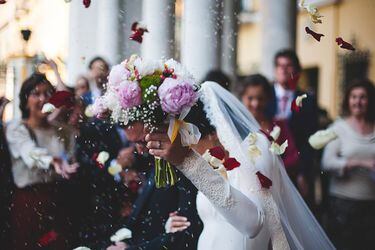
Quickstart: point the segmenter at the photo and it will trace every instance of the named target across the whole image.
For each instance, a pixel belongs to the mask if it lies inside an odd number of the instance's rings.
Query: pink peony
[[[122,82],[120,88],[119,86],[118,93],[119,93],[121,106],[126,109],[134,107],[140,105],[142,102],[142,93],[141,89],[136,81],[131,81],[133,82],[128,81],[124,81],[125,82]]]
[[[108,80],[109,84],[117,85],[126,80],[130,77],[130,71],[127,70],[123,64],[119,64],[114,66],[113,66],[108,77]]]
[[[193,81],[189,79],[180,79],[166,78],[158,89],[158,93],[163,111],[167,113],[176,115],[182,112],[185,108],[189,108],[194,105],[197,100],[198,96],[196,90],[194,92]]]

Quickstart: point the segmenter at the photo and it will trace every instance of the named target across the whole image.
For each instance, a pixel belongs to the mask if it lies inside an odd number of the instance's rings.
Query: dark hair
[[[19,96],[20,102],[19,107],[21,111],[22,115],[22,118],[25,119],[29,117],[29,111],[27,107],[27,105],[28,99],[31,93],[38,85],[43,84],[48,84],[54,91],[54,88],[50,82],[46,78],[45,74],[37,73],[33,73],[31,76],[24,81],[20,90]]]
[[[94,57],[94,58],[90,60],[88,67],[90,69],[92,69],[93,64],[97,61],[102,61],[104,63],[106,71],[109,71],[109,65],[105,59],[99,56],[98,56]]]
[[[221,86],[227,90],[229,90],[231,85],[231,81],[229,77],[222,71],[218,69],[214,70],[212,70],[207,73],[203,80],[203,82],[208,81],[212,81],[216,82]]]
[[[260,74],[254,74],[246,77],[240,82],[239,96],[241,97],[245,94],[246,90],[250,87],[257,86],[261,86],[267,97],[270,98],[272,97],[272,87],[266,77]]]
[[[184,121],[191,123],[192,123],[197,126],[201,134],[202,139],[203,138],[215,132],[216,131],[215,127],[211,124],[207,117],[205,110],[204,112],[204,107],[203,103],[199,100],[196,105],[193,106],[188,114],[185,118]]]
[[[274,58],[274,65],[276,68],[278,61],[279,58],[284,57],[288,58],[291,60],[294,67],[299,73],[302,69],[300,62],[297,55],[295,51],[290,49],[284,49],[277,52]]]
[[[368,100],[368,104],[366,116],[366,120],[370,122],[374,122],[375,120],[375,89],[373,83],[368,79],[356,79],[351,82],[351,83],[346,89],[344,97],[342,104],[342,115],[345,116],[349,116],[350,114],[349,105],[349,101],[350,95],[353,89],[356,88],[364,88],[367,94]]]

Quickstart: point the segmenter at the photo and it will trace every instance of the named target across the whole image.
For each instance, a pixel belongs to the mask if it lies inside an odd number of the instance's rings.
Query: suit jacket
[[[309,136],[316,132],[318,128],[318,109],[316,99],[314,95],[308,94],[307,98],[303,100],[303,105],[300,112],[292,112],[292,114],[287,121],[288,125],[295,140],[297,148],[300,153],[299,163],[299,173],[306,175],[310,175],[312,172],[313,159],[315,154],[315,152],[308,142]],[[273,91],[272,94],[273,97],[269,105],[268,110],[268,115],[273,118],[277,112],[278,106],[275,89],[276,88],[272,88]],[[303,94],[306,94],[301,91],[296,90],[294,94],[294,98]]]
[[[107,168],[112,159],[116,158],[120,149],[124,146],[115,126],[100,120],[95,119],[81,125],[80,130],[80,135],[77,139],[76,146],[76,157],[80,165],[78,172],[74,179],[69,182],[70,186],[70,199],[72,204],[74,204],[73,212],[76,216],[75,220],[79,229],[78,235],[80,245],[84,245],[94,249],[100,249],[104,248],[117,225],[120,219],[120,212],[127,188],[121,182],[117,183],[112,176],[108,173]],[[109,153],[110,157],[103,169],[96,165],[95,155],[104,150]]]
[[[197,213],[196,206],[196,200],[197,190],[190,181],[177,170],[178,182],[172,187],[156,189],[154,179],[154,167],[149,170],[147,183],[144,187],[142,192],[134,204],[134,208],[129,220],[125,223],[125,227],[129,228],[132,232],[132,239],[128,242],[130,246],[129,250],[143,249],[141,250],[177,249],[197,249],[197,244],[199,236],[202,230],[202,223]],[[166,234],[164,226],[169,216],[169,212],[178,211],[179,215],[186,216],[192,225],[182,232]]]

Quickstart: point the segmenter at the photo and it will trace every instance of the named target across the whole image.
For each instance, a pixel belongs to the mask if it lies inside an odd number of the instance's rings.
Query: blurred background
[[[90,7],[86,9],[80,0],[10,0],[0,6],[0,96],[5,96],[13,102],[6,107],[5,120],[9,120],[20,115],[16,98],[22,81],[37,67],[54,83],[54,75],[51,69],[40,63],[45,57],[55,60],[64,81],[70,86],[74,86],[78,75],[87,71],[88,62],[95,56],[101,56],[113,64],[121,62],[124,58],[136,53],[148,58],[173,57],[181,61],[200,80],[209,70],[220,69],[229,75],[234,83],[242,76],[260,71],[272,80],[273,72],[273,57],[276,51],[283,48],[295,49],[300,58],[303,68],[303,72],[299,87],[306,91],[316,93],[318,103],[333,118],[338,115],[341,96],[346,83],[355,78],[364,77],[375,79],[375,65],[372,61],[372,56],[375,50],[375,33],[373,29],[375,22],[375,2],[371,0],[312,0],[308,2],[317,5],[323,17],[323,24],[313,24],[305,11],[300,9],[296,0],[109,0],[92,0]],[[129,39],[131,24],[136,21],[141,21],[149,28],[141,45]],[[356,47],[356,52],[348,52],[336,46],[335,39],[339,35]],[[319,43],[304,31],[306,26],[325,35]]]

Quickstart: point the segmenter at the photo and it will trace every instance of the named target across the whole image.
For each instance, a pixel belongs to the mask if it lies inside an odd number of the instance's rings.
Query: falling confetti
[[[321,17],[323,17],[319,12],[317,8],[313,5],[311,4],[307,4],[306,5],[305,0],[301,0],[299,4],[299,6],[307,11],[310,16],[312,22],[316,24],[318,23],[322,23]]]
[[[129,38],[131,40],[133,40],[139,43],[142,43],[143,39],[143,34],[146,32],[148,32],[147,28],[143,25],[137,22],[134,22],[131,27],[132,33]]]
[[[345,41],[340,37],[336,38],[336,40],[337,44],[341,47],[340,48],[349,50],[354,51],[355,49],[352,44],[349,43]]]
[[[324,34],[317,33],[312,30],[308,27],[305,27],[305,29],[306,33],[310,35],[316,40],[320,42],[321,38],[322,36],[323,38]]]

